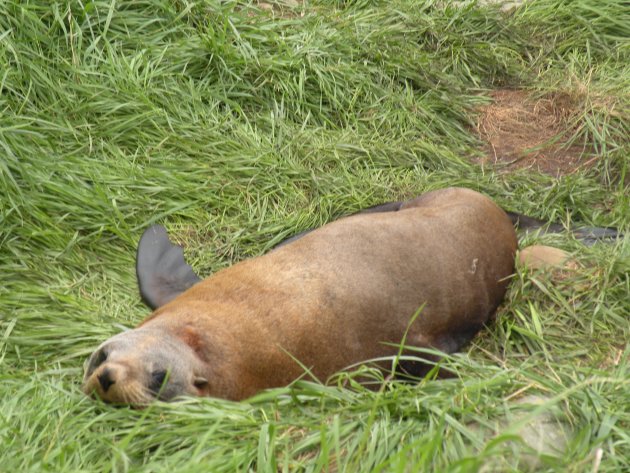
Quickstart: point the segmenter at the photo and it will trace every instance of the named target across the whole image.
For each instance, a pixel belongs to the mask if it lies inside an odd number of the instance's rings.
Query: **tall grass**
[[[6,0],[0,6],[0,471],[278,471],[480,471],[514,471],[530,468],[565,471],[622,471],[630,457],[629,323],[630,251],[629,242],[586,248],[566,234],[541,239],[574,252],[584,267],[563,281],[520,270],[496,321],[463,353],[448,361],[455,379],[406,384],[386,383],[380,391],[368,391],[344,376],[327,387],[306,380],[241,403],[198,399],[143,410],[113,409],[84,398],[79,389],[83,359],[103,339],[137,323],[147,314],[138,297],[133,270],[135,245],[143,228],[154,222],[164,222],[200,275],[207,275],[244,258],[260,254],[289,235],[368,206],[449,185],[461,185],[485,192],[506,208],[573,224],[630,227],[628,179],[630,104],[630,11],[622,0],[561,2],[533,1],[508,14],[473,2],[353,1],[272,2],[166,1],[23,2]],[[472,131],[477,107],[486,102],[486,91],[503,86],[567,94],[575,103],[570,135],[599,156],[596,167],[560,179],[525,171],[502,175],[470,163],[481,147]],[[519,439],[520,425],[552,411],[571,432],[567,450],[531,464]],[[531,393],[549,399],[541,406],[515,402]]]

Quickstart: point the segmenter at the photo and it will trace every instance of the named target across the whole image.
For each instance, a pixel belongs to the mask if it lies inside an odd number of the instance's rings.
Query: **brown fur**
[[[96,379],[116,356],[124,363],[151,371],[153,355],[164,352],[159,334],[178,340],[188,351],[183,355],[188,361],[167,368],[189,384],[180,394],[207,395],[237,400],[246,398],[265,388],[286,385],[305,372],[296,359],[322,380],[352,364],[377,357],[397,355],[398,347],[387,345],[400,343],[414,314],[420,307],[425,306],[407,333],[406,345],[432,347],[448,352],[456,351],[475,334],[494,312],[503,298],[514,264],[517,241],[513,226],[503,211],[488,198],[471,190],[452,188],[428,193],[405,203],[398,212],[359,214],[333,222],[263,256],[246,260],[210,276],[157,310],[131,333],[146,330],[147,348],[141,353],[132,345],[118,350],[109,348],[107,341],[99,348],[110,352],[105,361],[86,373],[85,390],[109,401],[134,403],[133,396],[104,392]],[[190,381],[198,377],[208,381],[195,390]],[[124,381],[114,380],[122,390]]]

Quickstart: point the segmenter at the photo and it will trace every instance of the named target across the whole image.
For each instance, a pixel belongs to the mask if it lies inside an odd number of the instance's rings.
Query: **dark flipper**
[[[399,210],[404,203],[405,202],[391,202],[382,204],[370,207],[362,210],[358,212],[358,214],[369,213],[375,213],[394,212]]]
[[[515,227],[521,230],[531,230],[544,229],[545,232],[554,233],[558,233],[565,230],[563,226],[558,224],[551,224],[545,221],[514,212],[506,211],[506,213]]]
[[[187,289],[201,280],[194,272],[192,268],[185,261],[182,248],[171,243],[165,228],[159,225],[153,225],[144,232],[138,244],[136,266],[136,271],[140,294],[143,300],[151,309],[155,309],[165,304]]]
[[[531,217],[526,216],[515,212],[506,211],[514,226],[522,231],[542,229],[543,233],[559,233],[566,230],[562,225],[550,223]],[[619,233],[617,229],[605,227],[584,227],[570,231],[574,236],[588,246],[592,245],[601,240],[606,240],[623,238],[623,234]]]
[[[590,246],[602,240],[614,240],[624,238],[624,233],[619,233],[617,229],[606,227],[584,227],[572,231],[576,238],[582,241],[585,245]]]
[[[390,202],[388,203],[382,204],[367,208],[356,213],[350,215],[354,215],[366,213],[372,213],[393,212],[398,211],[404,202]],[[292,236],[276,245],[273,249],[276,249],[298,240],[309,233],[317,228],[312,228],[314,229],[309,229]]]

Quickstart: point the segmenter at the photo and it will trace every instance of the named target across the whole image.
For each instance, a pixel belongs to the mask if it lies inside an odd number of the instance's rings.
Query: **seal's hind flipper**
[[[602,240],[617,240],[623,238],[624,234],[619,232],[617,229],[608,227],[584,227],[574,230],[572,233],[587,246],[590,246]]]
[[[598,242],[603,241],[608,242],[612,240],[622,239],[625,235],[614,228],[606,227],[582,227],[571,231],[572,234],[586,246],[590,246]],[[517,229],[526,231],[533,230],[541,230],[542,234],[551,233],[560,233],[566,231],[562,225],[553,223],[548,223],[544,221],[515,212],[505,211]]]
[[[139,242],[137,251],[136,272],[141,298],[151,309],[155,309],[165,304],[178,295],[201,280],[194,272],[192,268],[185,261],[182,248],[171,243],[165,228],[160,225],[153,225],[144,232]]]

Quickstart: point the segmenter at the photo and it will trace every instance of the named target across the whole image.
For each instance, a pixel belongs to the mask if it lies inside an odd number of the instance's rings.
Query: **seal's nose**
[[[111,385],[115,384],[115,380],[113,378],[113,373],[107,368],[105,368],[97,377],[100,384],[104,392],[107,392]]]

